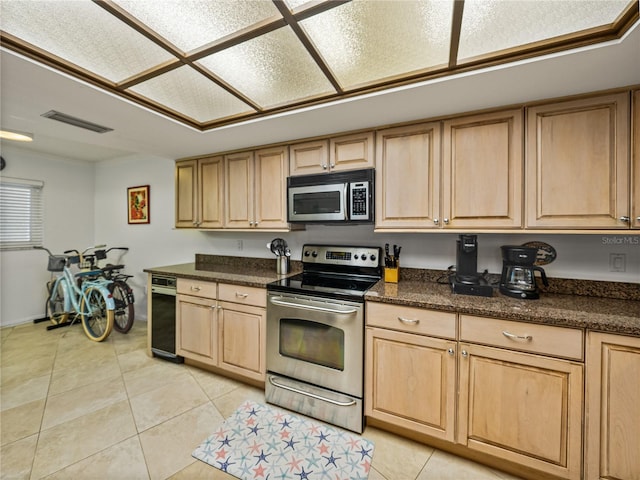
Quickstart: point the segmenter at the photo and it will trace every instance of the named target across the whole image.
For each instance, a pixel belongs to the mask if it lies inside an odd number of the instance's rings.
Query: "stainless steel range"
[[[381,278],[381,249],[376,247],[305,245],[302,251],[303,273],[268,284],[267,323],[267,360],[266,401],[356,432],[361,433],[364,427],[363,407],[364,327],[364,293]]]

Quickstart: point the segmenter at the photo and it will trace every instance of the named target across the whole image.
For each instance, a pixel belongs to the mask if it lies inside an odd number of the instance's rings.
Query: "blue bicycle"
[[[48,271],[58,274],[47,283],[48,298],[46,304],[47,315],[53,324],[52,328],[67,325],[72,325],[79,317],[86,335],[92,340],[98,342],[102,341],[108,337],[114,325],[115,303],[108,287],[111,281],[101,278],[102,272],[98,270],[81,271],[76,273],[72,272],[70,265],[83,264],[83,255],[54,255],[46,247],[33,247],[37,249],[44,250],[49,254]]]

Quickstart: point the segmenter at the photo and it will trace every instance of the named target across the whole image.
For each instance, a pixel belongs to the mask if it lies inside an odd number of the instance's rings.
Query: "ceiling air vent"
[[[51,110],[41,115],[41,116],[62,122],[71,125],[93,131],[99,133],[105,133],[113,130],[114,129],[92,123],[54,110]]]

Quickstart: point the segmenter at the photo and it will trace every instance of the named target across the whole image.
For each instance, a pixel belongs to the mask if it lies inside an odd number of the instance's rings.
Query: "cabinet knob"
[[[201,290],[202,289],[198,286],[192,286],[190,287],[191,291],[195,291],[197,292]]]
[[[449,348],[447,351],[448,354],[452,356],[456,353],[455,352],[453,348]]]
[[[434,221],[433,219],[434,224],[438,225],[439,224],[439,220],[438,218],[434,218]]]
[[[251,226],[255,225],[254,224],[253,220],[252,222],[251,220],[249,224],[251,225],[249,226]]]
[[[467,356],[468,358],[468,352],[466,350],[462,350],[461,355],[466,358]]]
[[[335,168],[335,164],[330,164],[330,168],[333,169]]]
[[[258,226],[258,223],[260,223],[256,221],[255,223],[254,221],[254,226]]]
[[[444,220],[443,220],[446,225],[450,224],[449,223],[449,219],[448,218],[444,218]]]
[[[637,218],[636,216],[636,221],[639,222],[640,222],[640,216],[638,216]]]
[[[630,217],[626,216],[623,216],[619,217],[619,219],[621,222],[628,223],[630,222]]]
[[[327,164],[323,164],[322,167],[325,171],[327,168]]]
[[[237,298],[247,298],[249,294],[248,293],[244,293],[236,292],[235,294]]]

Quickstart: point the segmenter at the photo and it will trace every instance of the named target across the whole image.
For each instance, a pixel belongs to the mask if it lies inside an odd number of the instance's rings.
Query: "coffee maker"
[[[456,243],[456,271],[449,278],[453,293],[480,296],[493,296],[493,287],[490,286],[482,275],[477,272],[477,256],[478,248],[477,235],[464,235],[460,235]]]
[[[539,298],[539,292],[536,281],[535,274],[536,271],[540,272],[542,281],[545,286],[549,286],[544,269],[538,266],[534,265],[538,251],[537,248],[521,246],[507,246],[501,246],[503,265],[499,290],[503,294],[511,297],[525,299],[535,299]]]

